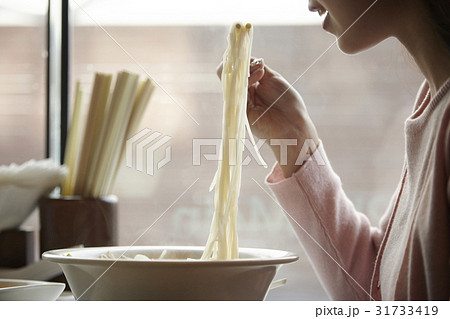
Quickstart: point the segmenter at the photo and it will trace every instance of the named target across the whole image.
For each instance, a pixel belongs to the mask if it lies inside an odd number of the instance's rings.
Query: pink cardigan
[[[343,191],[340,179],[332,169],[321,144],[314,154],[292,177],[285,179],[279,165],[275,165],[266,182],[291,221],[322,283],[330,297],[337,300],[449,300],[450,270],[450,111],[450,78],[431,101],[427,84],[423,85],[418,95],[414,113],[405,121],[406,150],[404,167],[401,181],[378,227],[371,226],[367,217],[356,210]]]

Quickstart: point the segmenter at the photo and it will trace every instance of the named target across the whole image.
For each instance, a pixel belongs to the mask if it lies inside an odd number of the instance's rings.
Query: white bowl
[[[100,247],[63,249],[50,251],[43,253],[43,259],[58,263],[62,268],[76,300],[264,300],[274,276],[282,264],[294,262],[299,259],[295,254],[278,250],[243,248],[239,249],[239,259],[218,261],[206,260],[187,260],[187,258],[199,259],[205,247],[159,247],[155,246],[129,247],[123,247]],[[100,259],[99,256],[109,252],[113,253],[117,257],[125,252],[125,256],[133,258],[139,253],[156,260],[128,260]],[[165,251],[164,259],[157,259]]]
[[[0,301],[53,301],[57,299],[65,288],[65,284],[40,281],[9,279],[0,279]]]

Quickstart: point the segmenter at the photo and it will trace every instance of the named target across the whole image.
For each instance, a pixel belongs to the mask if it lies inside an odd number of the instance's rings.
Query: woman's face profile
[[[356,53],[371,47],[377,44],[388,37],[393,36],[396,23],[395,19],[398,8],[398,1],[376,0],[309,0],[309,10],[316,11],[324,17],[323,26],[324,30],[336,36],[341,50],[346,53]]]

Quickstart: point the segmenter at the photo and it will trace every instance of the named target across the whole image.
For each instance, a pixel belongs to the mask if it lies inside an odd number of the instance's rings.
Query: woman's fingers
[[[261,58],[253,58],[253,56],[250,60],[250,72],[256,68],[257,68],[261,67],[264,63],[264,60]]]
[[[250,86],[261,80],[264,76],[265,72],[265,67],[264,60],[261,58],[251,58],[250,63],[250,67],[249,74],[250,72],[249,81],[249,86]],[[223,68],[223,63],[220,63],[217,68],[216,71],[217,75],[220,79],[222,74]]]
[[[272,69],[266,65],[264,64],[265,78],[265,79],[269,79],[275,77],[282,77],[278,72]]]
[[[248,85],[251,86],[260,81],[264,76],[265,72],[264,68],[261,68],[256,70],[252,73],[251,73],[248,81]]]
[[[251,86],[261,80],[264,76],[265,71],[264,68],[264,61],[262,58],[256,59],[252,58],[251,60],[250,67],[250,74],[248,82],[249,82],[248,85]]]

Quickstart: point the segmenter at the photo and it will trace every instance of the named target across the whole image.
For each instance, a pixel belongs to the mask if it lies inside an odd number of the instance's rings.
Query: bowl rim
[[[182,259],[142,260],[108,259],[75,257],[66,255],[83,250],[88,250],[93,251],[98,250],[100,254],[110,251],[114,253],[114,251],[122,251],[129,252],[147,250],[186,250],[198,252],[204,250],[204,246],[112,246],[105,246],[101,247],[90,247],[59,249],[47,251],[42,254],[42,259],[60,264],[96,265],[103,266],[117,263],[122,265],[133,266],[158,267],[183,266],[205,267],[222,266],[226,267],[231,266],[255,266],[283,264],[295,262],[300,258],[294,253],[282,250],[262,248],[239,248],[239,252],[246,253],[257,252],[275,255],[277,257],[270,257],[257,259],[253,258],[247,258],[228,260],[186,260]]]
[[[10,286],[4,287],[0,287],[0,293],[7,291],[15,290],[20,289],[20,290],[24,289],[40,287],[52,287],[56,288],[56,287],[64,289],[65,287],[65,283],[34,280],[22,279],[0,278],[0,283],[7,283],[16,284]]]

